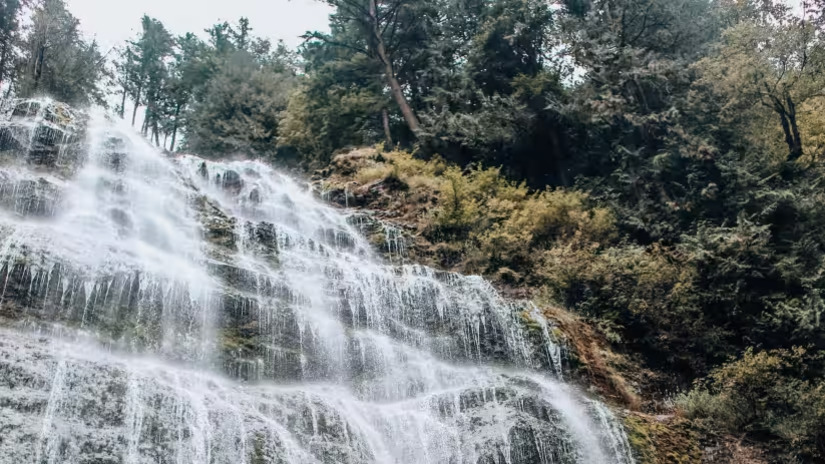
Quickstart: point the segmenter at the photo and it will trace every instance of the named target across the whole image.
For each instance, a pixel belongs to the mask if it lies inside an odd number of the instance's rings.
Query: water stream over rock
[[[563,381],[563,353],[546,321],[529,303],[505,301],[486,280],[380,259],[359,229],[359,218],[324,204],[309,188],[257,161],[213,162],[193,156],[166,157],[121,122],[99,113],[83,114],[49,100],[14,102],[0,117],[0,370],[0,463],[278,463],[623,464],[633,462],[621,425],[606,407]],[[387,237],[392,254],[404,252],[398,237]]]

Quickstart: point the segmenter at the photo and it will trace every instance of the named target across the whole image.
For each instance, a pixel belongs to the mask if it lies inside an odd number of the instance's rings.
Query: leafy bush
[[[662,365],[683,373],[701,371],[706,357],[718,351],[726,333],[719,328],[708,327],[696,296],[696,268],[683,263],[685,258],[673,250],[658,246],[644,247],[624,244],[601,248],[592,243],[588,246],[581,246],[572,241],[563,246],[557,246],[544,252],[539,272],[549,294],[557,301],[611,328],[609,335],[615,340],[622,339],[631,346],[645,351],[651,363]]]
[[[801,462],[825,462],[825,383],[818,368],[822,365],[823,356],[821,352],[811,353],[802,348],[758,351],[748,348],[740,359],[728,363],[713,371],[708,380],[700,384],[693,390],[677,398],[677,405],[685,416],[693,419],[709,421],[715,426],[732,433],[746,432],[753,437],[770,441],[775,448],[794,460]]]
[[[568,245],[575,249],[604,247],[612,243],[616,236],[615,218],[609,209],[592,205],[588,196],[580,191],[563,189],[531,190],[522,182],[515,182],[504,176],[498,168],[470,168],[463,170],[437,156],[425,161],[406,151],[396,150],[384,152],[379,147],[374,150],[361,150],[337,156],[334,161],[341,174],[365,187],[378,182],[404,187],[405,195],[435,198],[435,207],[428,203],[422,205],[418,218],[423,234],[440,250],[452,256],[457,253],[465,271],[485,273],[512,284],[523,283],[524,278],[535,280],[542,276],[537,267],[542,263],[542,251]]]
[[[573,190],[561,190],[530,191],[524,183],[516,183],[505,178],[497,168],[473,169],[463,173],[454,167],[445,169],[439,199],[439,206],[433,217],[430,234],[436,237],[447,236],[453,239],[466,239],[477,245],[483,254],[490,259],[486,271],[493,272],[500,268],[512,268],[517,271],[528,270],[537,263],[535,250],[553,247],[559,243],[572,241],[597,245],[601,242],[613,240],[615,233],[614,219],[608,209],[590,207],[586,194]]]

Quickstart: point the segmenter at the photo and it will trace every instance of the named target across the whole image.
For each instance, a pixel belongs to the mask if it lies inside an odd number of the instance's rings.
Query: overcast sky
[[[253,34],[275,40],[282,39],[293,48],[301,42],[298,37],[308,30],[327,30],[327,19],[330,9],[323,2],[312,0],[68,0],[69,10],[80,19],[83,31],[90,37],[96,36],[104,51],[134,36],[140,26],[140,18],[144,13],[161,20],[173,34],[179,35],[188,32],[199,32],[220,21],[236,22],[242,16],[248,17],[254,30]]]

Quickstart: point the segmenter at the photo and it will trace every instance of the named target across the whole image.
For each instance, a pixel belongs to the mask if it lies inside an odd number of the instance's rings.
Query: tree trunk
[[[136,116],[138,109],[140,101],[140,99],[142,91],[142,84],[138,85],[137,92],[134,99],[134,105],[131,124],[133,128],[134,127],[136,120]]]
[[[554,153],[555,168],[557,172],[559,184],[564,187],[569,187],[567,176],[565,171],[564,152],[560,142],[558,133],[554,130],[550,130],[550,138]],[[527,173],[528,177],[531,173]]]
[[[393,96],[398,105],[407,124],[415,136],[420,128],[419,121],[403,95],[403,91],[397,79],[393,75],[388,74],[388,79]],[[393,68],[388,63],[386,67],[388,73],[391,73]]]
[[[794,141],[790,127],[790,123],[783,108],[782,110],[777,110],[779,114],[781,124],[785,138],[786,143],[789,148],[790,157],[793,155]]]
[[[393,67],[385,46],[376,10],[376,0],[370,0],[369,7],[370,17],[372,24],[372,32],[374,37],[377,54],[379,59],[384,67],[384,71],[394,99],[398,105],[405,120],[408,126],[415,136],[419,130],[420,126],[418,119],[404,96],[401,86],[394,73]]]
[[[8,58],[8,51],[9,45],[5,41],[2,46],[2,51],[0,51],[0,87],[1,89],[5,78],[6,69]]]
[[[801,138],[796,117],[795,106],[790,97],[786,97],[787,108],[779,99],[774,99],[774,109],[779,115],[782,128],[789,151],[788,160],[792,162],[800,158],[803,154]]]
[[[387,108],[382,108],[382,116],[383,126],[386,142],[385,150],[390,151],[394,145],[391,134],[389,117]]]
[[[38,54],[35,62],[34,77],[34,85],[33,89],[36,93],[39,87],[40,80],[42,76],[43,67],[45,59],[45,52],[46,48],[43,46],[38,47]]]
[[[140,131],[143,136],[145,137],[147,136],[149,127],[148,108],[147,108],[144,113],[144,120],[141,127]]]
[[[152,129],[154,136],[156,146],[160,146],[159,134],[159,130],[157,118],[153,117],[153,125]]]
[[[127,89],[125,84],[124,83],[123,89],[123,93],[122,100],[119,112],[120,114],[121,119],[124,119],[125,108],[125,104],[127,97]]]
[[[803,149],[797,121],[795,104],[794,103],[790,96],[786,96],[786,99],[788,107],[788,119],[790,127],[793,144],[790,151],[791,153],[790,160],[796,160],[803,156]]]
[[[149,135],[150,124],[151,116],[151,109],[150,111],[151,104],[149,103],[146,107],[144,111],[144,120],[142,128],[142,133],[145,137]]]
[[[178,127],[178,119],[180,111],[181,106],[179,103],[176,107],[174,117],[172,132],[171,143],[170,148],[170,152],[174,152],[175,145],[176,141],[176,135]]]

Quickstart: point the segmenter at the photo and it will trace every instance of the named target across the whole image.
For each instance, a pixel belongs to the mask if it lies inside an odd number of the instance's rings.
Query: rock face
[[[468,463],[632,463],[624,433],[607,408],[563,382],[563,356],[547,322],[530,304],[504,300],[486,281],[404,263],[403,234],[364,217],[352,216],[318,201],[308,188],[258,162],[210,162],[191,155],[168,159],[127,128],[101,117],[79,115],[49,101],[15,105],[0,127],[29,127],[33,134],[52,124],[71,134],[49,148],[38,138],[11,137],[0,172],[0,316],[4,326],[0,331],[0,464],[11,463]],[[388,254],[382,259],[364,233],[371,235]]]
[[[30,165],[49,169],[53,171],[71,172],[78,167],[85,116],[64,104],[48,100],[18,100],[9,102],[5,108],[0,108],[2,122],[0,122],[0,153],[23,160]]]

